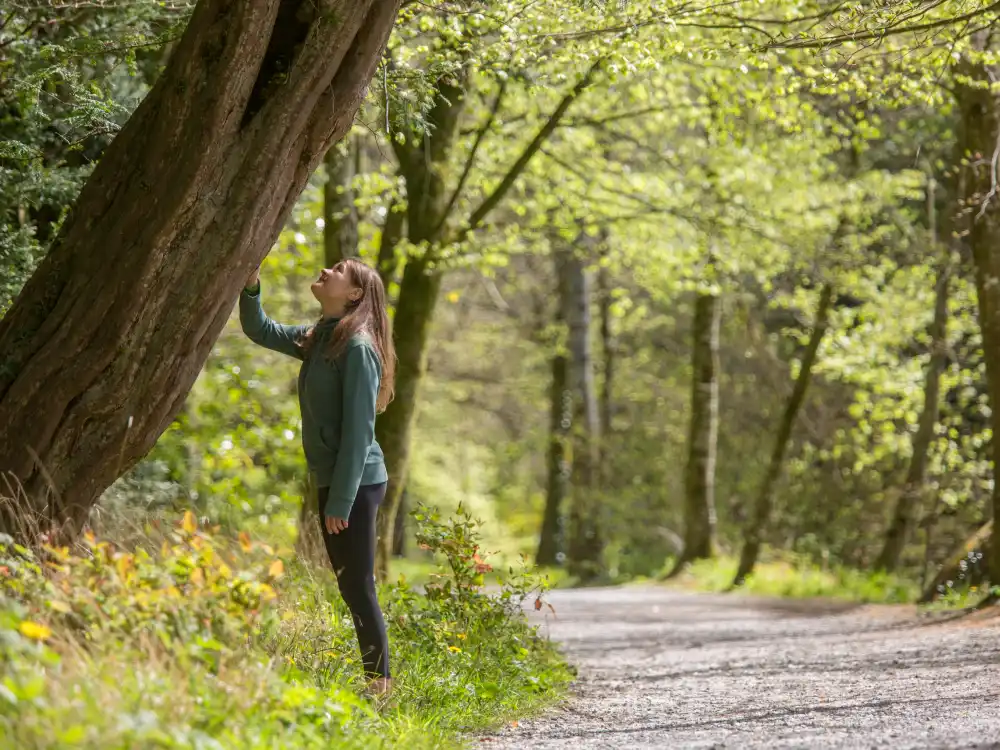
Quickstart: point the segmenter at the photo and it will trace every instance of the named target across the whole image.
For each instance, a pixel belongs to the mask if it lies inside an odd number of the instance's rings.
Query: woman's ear
[[[363,295],[363,291],[360,287],[356,287],[351,289],[348,295],[349,300],[353,302],[358,302]]]

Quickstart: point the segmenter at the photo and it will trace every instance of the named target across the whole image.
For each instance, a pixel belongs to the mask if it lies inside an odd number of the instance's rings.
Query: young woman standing
[[[259,269],[253,273],[240,297],[240,319],[244,332],[253,342],[302,361],[298,379],[298,392],[302,417],[302,440],[307,464],[319,489],[317,500],[324,542],[342,595],[352,615],[370,691],[384,696],[391,687],[386,629],[375,588],[376,514],[385,495],[387,478],[382,452],[374,436],[375,416],[387,406],[393,395],[395,356],[385,305],[385,290],[377,273],[359,260],[348,259],[322,271],[310,289],[322,308],[322,318],[313,325],[288,326],[276,323],[265,315],[260,302]]]

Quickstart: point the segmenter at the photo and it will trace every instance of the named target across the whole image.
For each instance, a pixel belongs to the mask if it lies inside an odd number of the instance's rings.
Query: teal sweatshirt
[[[316,324],[315,341],[307,358],[298,345],[311,326],[290,326],[279,324],[267,317],[262,308],[259,287],[241,292],[240,298],[240,320],[244,332],[252,341],[271,350],[291,356],[302,361],[298,379],[298,393],[302,418],[302,442],[309,470],[316,476],[317,487],[330,487],[324,510],[326,516],[347,519],[360,486],[387,482],[383,453],[374,436],[377,397],[381,378],[381,363],[370,339],[363,335],[354,336],[335,361],[327,354],[331,337],[339,319],[327,318]]]

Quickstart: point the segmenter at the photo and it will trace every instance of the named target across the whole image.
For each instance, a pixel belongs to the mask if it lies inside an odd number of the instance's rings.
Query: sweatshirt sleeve
[[[340,445],[325,507],[325,515],[337,518],[348,519],[359,488],[368,455],[374,440],[377,396],[380,388],[381,366],[376,353],[367,345],[362,343],[350,347],[344,357],[342,423]]]
[[[245,289],[240,293],[239,306],[240,321],[243,331],[251,341],[266,348],[301,360],[303,356],[297,343],[308,330],[308,326],[292,326],[279,324],[267,317],[261,306],[260,289],[259,285],[254,289]]]

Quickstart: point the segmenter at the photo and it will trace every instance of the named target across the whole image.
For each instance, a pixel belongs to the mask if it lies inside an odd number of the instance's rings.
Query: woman
[[[384,696],[391,688],[386,628],[376,595],[374,576],[377,508],[385,496],[387,477],[382,451],[374,437],[375,413],[384,410],[393,395],[395,356],[386,312],[384,287],[376,271],[356,259],[347,259],[322,272],[310,289],[322,307],[322,317],[314,326],[285,326],[267,318],[260,304],[259,269],[252,274],[240,298],[240,319],[244,332],[253,342],[302,361],[297,385],[302,416],[302,440],[309,471],[314,475],[323,539],[343,597],[352,614],[370,691]]]

